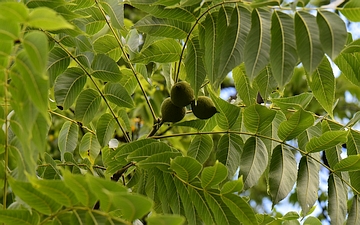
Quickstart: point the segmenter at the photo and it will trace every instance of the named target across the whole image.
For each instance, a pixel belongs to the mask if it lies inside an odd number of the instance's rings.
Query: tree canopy
[[[358,127],[360,104],[360,41],[352,36],[349,25],[360,20],[360,0],[159,0],[0,0],[0,120],[2,128],[0,132],[0,223],[9,225],[26,224],[165,224],[169,225],[194,224],[301,224],[321,224],[326,221],[332,224],[360,224],[360,131]],[[282,200],[301,207],[301,212],[290,211],[284,214],[277,211],[276,207]],[[262,208],[265,199],[271,200],[272,208],[269,212]],[[175,104],[175,96],[181,103],[185,94],[190,96],[184,105]],[[187,84],[186,94],[182,88],[172,91],[182,81]],[[219,97],[230,90],[237,91],[227,99]],[[313,215],[316,205],[321,207],[321,214]],[[326,179],[327,191],[321,185],[320,179]]]

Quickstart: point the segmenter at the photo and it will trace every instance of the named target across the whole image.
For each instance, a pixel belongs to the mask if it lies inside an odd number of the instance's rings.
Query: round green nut
[[[186,108],[184,107],[179,107],[173,104],[170,98],[171,97],[168,97],[162,102],[161,107],[162,121],[165,122],[177,122],[183,119],[186,113]]]
[[[211,98],[204,96],[199,96],[195,104],[195,100],[191,103],[192,111],[195,116],[200,119],[207,119],[211,118],[214,114],[218,112]]]
[[[170,96],[171,96],[171,100],[173,103],[174,104],[179,107],[183,107],[189,105],[194,99],[194,92],[189,83],[185,81],[180,81],[172,86]]]

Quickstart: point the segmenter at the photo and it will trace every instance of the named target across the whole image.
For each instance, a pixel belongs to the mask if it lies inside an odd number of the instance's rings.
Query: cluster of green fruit
[[[194,92],[189,83],[184,81],[180,81],[175,84],[171,89],[170,96],[164,100],[161,106],[162,122],[177,122],[183,119],[186,113],[186,106],[191,104],[192,111],[195,116],[200,119],[208,119],[214,115],[217,111],[215,106],[213,102],[209,97],[203,96],[199,96],[195,102]]]

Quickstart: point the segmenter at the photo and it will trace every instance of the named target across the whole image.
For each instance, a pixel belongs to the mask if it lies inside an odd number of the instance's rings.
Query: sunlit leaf
[[[67,69],[70,63],[70,58],[69,56],[62,48],[58,47],[54,47],[49,53],[49,58],[47,66],[47,72],[49,75],[49,80],[50,86],[53,86],[55,79],[62,73]]]
[[[244,124],[247,130],[251,132],[257,133],[260,132],[270,125],[274,118],[276,114],[276,112],[267,108],[266,106],[258,105],[253,105],[246,108],[243,115],[244,117]]]
[[[240,170],[239,175],[243,175],[244,183],[244,188],[246,189],[250,188],[256,184],[265,170],[267,166],[268,162],[268,153],[265,145],[261,139],[255,137],[251,137],[246,140],[243,148],[244,150],[241,157]]]
[[[311,93],[306,92],[298,95],[288,97],[276,98],[271,99],[271,101],[281,108],[284,112],[285,111],[289,109],[295,109],[306,108],[311,101],[313,97],[313,94]]]
[[[342,224],[344,223],[347,212],[347,190],[340,178],[334,174],[330,174],[328,181],[328,208],[329,216],[332,222],[333,223],[338,224]]]
[[[131,97],[123,86],[118,83],[107,83],[105,86],[103,93],[106,98],[111,102],[115,104],[120,107],[123,107],[132,108],[134,105],[133,101]]]
[[[75,149],[78,143],[78,126],[75,124],[69,121],[68,121],[64,123],[60,131],[59,135],[59,139],[58,144],[62,157],[62,159],[65,153],[66,152],[73,152]]]
[[[202,168],[202,165],[192,157],[177,157],[174,159],[170,160],[170,169],[171,169],[183,180],[187,182],[191,182],[200,172]]]
[[[328,131],[323,134],[319,137],[314,137],[310,139],[306,146],[306,151],[309,152],[316,152],[324,150],[335,146],[338,144],[345,143],[347,140],[348,131]]]
[[[105,11],[110,18],[111,23],[115,28],[119,29],[123,28],[124,24],[124,4],[122,4],[122,1],[116,0],[105,0],[107,1],[102,1],[100,2]]]
[[[0,40],[3,41],[10,41],[17,40],[19,36],[20,32],[20,26],[19,24],[15,22],[2,19],[0,19]]]
[[[11,209],[13,210],[5,209],[1,209],[0,212],[0,222],[1,222],[8,225],[16,225],[20,224],[27,225],[35,225],[39,224],[40,220],[40,217],[38,213],[34,211],[30,212],[29,210],[23,209]]]
[[[290,117],[287,121],[283,121],[280,125],[278,131],[278,136],[283,140],[290,140],[296,137],[301,133],[314,124],[314,117],[311,113],[304,110],[300,108],[299,110],[298,110],[292,115]]]
[[[354,52],[352,53],[341,53],[335,60],[336,65],[337,65],[342,72],[343,75],[352,83],[358,86],[360,86],[360,77],[358,76],[360,68],[360,53],[358,52]]]
[[[257,93],[255,89],[252,86],[248,78],[246,75],[244,64],[241,64],[241,65],[237,67],[232,71],[232,75],[234,80],[235,86],[239,96],[244,103],[245,105],[249,106],[256,103],[256,99]]]
[[[343,8],[339,10],[345,17],[351,21],[355,22],[359,22],[360,20],[360,2],[356,0],[349,0],[351,1],[347,2]]]
[[[118,61],[121,56],[121,50],[119,46],[119,45],[114,37],[110,35],[103,35],[96,39],[93,44],[93,47],[96,52],[100,54],[104,54],[112,58],[113,60]]]
[[[204,192],[205,198],[207,201],[210,208],[213,213],[216,224],[222,224],[227,225],[234,224],[238,224],[240,223],[238,219],[237,219],[229,208],[225,203],[225,201],[218,196],[213,194],[209,194],[208,192]]]
[[[75,115],[76,119],[81,121],[85,124],[87,124],[91,122],[98,110],[100,106],[101,100],[101,96],[95,90],[91,89],[84,89],[80,94],[77,99],[75,109]]]
[[[273,205],[277,204],[280,201],[286,197],[290,192],[292,190],[296,180],[297,170],[297,164],[295,160],[294,154],[289,148],[284,145],[278,145],[273,151],[270,164],[269,177],[269,186],[270,192],[272,199]]]
[[[226,182],[222,187],[220,193],[223,194],[228,194],[236,192],[241,192],[243,189],[244,185],[242,177],[239,178],[239,179]]]
[[[199,216],[205,223],[206,224],[213,224],[213,217],[210,209],[205,198],[205,197],[202,192],[198,190],[193,188],[189,188],[188,191],[189,191],[189,195],[194,205]]]
[[[272,16],[271,33],[271,39],[270,58],[271,68],[275,79],[280,87],[280,91],[290,79],[294,68],[297,62],[297,56],[295,39],[293,18],[286,14],[279,11],[275,11]]]
[[[23,4],[19,2],[2,2],[0,3],[1,13],[0,18],[3,19],[7,19],[12,18],[10,19],[14,22],[24,22],[28,19],[29,11],[27,7]]]
[[[347,36],[347,32],[346,27],[344,22],[337,14],[327,11],[318,11],[316,19],[317,23],[319,27],[320,39],[324,51],[333,61],[339,53],[340,53],[344,46],[346,42]]]
[[[319,31],[318,27],[316,23],[316,18],[312,15],[306,12],[302,11],[298,11],[295,15],[295,26],[296,44],[299,56],[302,62],[304,67],[308,73],[312,73],[317,67],[320,63],[324,55],[319,37]]]
[[[29,17],[27,23],[31,26],[36,28],[40,28],[46,30],[50,30],[50,31],[62,29],[73,29],[73,25],[72,25],[66,20],[52,9],[45,7],[39,7],[34,9],[29,13]]]
[[[210,155],[213,147],[213,140],[210,135],[196,135],[190,144],[189,149],[188,147],[187,155],[194,158],[202,164],[206,162]]]
[[[265,67],[269,63],[270,55],[270,40],[271,36],[270,32],[271,22],[271,16],[270,12],[260,8],[252,10],[251,21],[251,28],[249,33],[247,37],[244,52],[244,58],[246,73],[251,82]]]
[[[127,147],[128,150],[119,151],[124,153],[128,151],[131,151],[129,155],[127,157],[128,160],[139,162],[143,160],[149,159],[149,157],[153,156],[159,153],[164,153],[168,152],[173,153],[171,150],[170,146],[162,142],[144,142],[146,143],[141,143],[143,144],[139,146],[131,143]],[[168,165],[170,165],[170,160],[171,159],[166,160],[169,162]],[[165,155],[161,158],[165,159]],[[135,147],[136,146],[135,150],[133,147]]]
[[[351,155],[344,159],[343,159],[336,164],[335,163],[334,170],[337,171],[359,171],[360,169],[360,156],[359,154],[357,155]]]
[[[252,224],[258,224],[256,218],[255,213],[248,203],[241,197],[237,195],[231,194],[227,194],[225,195],[221,195],[221,197],[224,202],[232,212],[239,221],[243,224],[249,225]]]
[[[221,182],[226,179],[228,175],[228,171],[226,167],[222,164],[217,161],[216,161],[214,165],[209,167],[204,168],[202,173],[201,174],[201,184],[203,188],[210,188],[215,185],[217,185]]]
[[[96,157],[99,155],[101,147],[95,135],[94,135],[89,132],[84,135],[80,142],[79,149],[79,153],[82,158],[88,158],[91,163],[94,164]]]
[[[165,214],[167,215],[158,214],[157,215],[153,215],[149,217],[146,218],[147,224],[150,225],[180,225],[184,224],[185,220],[185,218],[179,215],[173,215]]]

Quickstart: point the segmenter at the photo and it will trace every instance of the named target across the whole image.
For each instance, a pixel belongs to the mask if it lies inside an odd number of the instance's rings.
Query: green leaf
[[[329,216],[333,224],[342,224],[344,223],[347,212],[347,189],[339,177],[334,174],[330,174],[328,182],[328,210]]]
[[[260,8],[252,10],[251,21],[251,28],[249,33],[247,37],[244,52],[244,58],[246,73],[250,80],[253,81],[256,76],[261,72],[269,62],[270,54],[270,42],[271,36],[270,31],[271,23],[270,25],[271,17],[270,12]]]
[[[160,143],[160,145],[157,140],[151,139],[139,139],[141,140],[134,141],[130,143],[123,145],[116,149],[115,159],[118,160],[123,160],[131,153],[137,151],[139,151],[139,153],[135,153],[133,154],[138,154],[140,157],[145,155],[144,159],[145,158],[150,155],[156,153],[156,150],[160,149],[162,151],[160,152],[170,151],[169,146],[164,143]],[[155,143],[154,145],[150,145],[148,149],[149,149],[148,152],[150,153],[145,152],[147,151],[145,146],[146,146],[153,143]],[[155,151],[151,150],[155,148]],[[141,150],[139,150],[143,148],[145,149]],[[156,146],[159,145],[158,147]],[[162,145],[164,146],[159,146]],[[126,160],[125,163],[126,165]]]
[[[101,101],[101,97],[98,93],[98,92],[92,89],[84,89],[80,94],[77,99],[75,109],[75,118],[80,121],[81,121],[85,124],[87,124],[91,122],[96,114],[100,106]]]
[[[335,82],[335,78],[330,63],[326,57],[324,57],[322,61],[311,76],[309,80],[309,85],[315,97],[320,104],[326,111],[332,118],[333,116],[333,107],[335,100],[335,89],[336,87]]]
[[[226,166],[228,170],[228,174],[229,178],[232,178],[237,170],[240,164],[240,160],[242,151],[243,141],[241,137],[239,135],[235,134],[224,134],[219,140],[216,155],[216,157],[219,161],[220,162]]]
[[[297,61],[298,56],[297,56],[295,39],[294,30],[294,24],[293,19],[287,14],[283,13],[279,11],[275,11],[272,15],[271,33],[271,37],[270,58],[271,68],[275,79],[280,87],[280,91],[285,86],[290,79]]]
[[[84,18],[82,22],[84,23],[85,27],[82,27],[83,30],[86,31],[87,34],[92,35],[93,35],[97,33],[102,29],[103,29],[106,23],[104,18],[100,10],[96,7],[92,6],[93,7],[88,7],[81,9],[81,14],[83,17]]]
[[[116,124],[115,120],[111,114],[107,113],[104,113],[99,119],[96,125],[96,135],[99,142],[102,147],[106,146],[109,144],[108,143],[113,136],[116,128]]]
[[[311,101],[313,97],[313,94],[311,93],[306,92],[298,95],[288,97],[274,98],[270,100],[282,109],[280,110],[286,111],[289,109],[294,109],[298,110],[302,108],[305,109]]]
[[[256,95],[256,100],[258,97],[257,95],[260,94],[265,102],[266,102],[270,95],[276,91],[277,91],[278,87],[278,85],[275,79],[274,79],[272,70],[270,66],[271,65],[269,65],[264,68],[254,80],[253,83],[254,88],[258,90],[258,92]]]
[[[202,187],[206,189],[210,189],[213,186],[217,185],[226,179],[228,175],[228,171],[226,167],[222,164],[217,161],[216,161],[214,165],[209,167],[204,168],[201,175],[201,183]]]
[[[27,22],[29,26],[46,30],[52,31],[62,29],[73,29],[73,25],[72,25],[60,15],[57,13],[52,9],[45,7],[38,7],[34,9],[29,13],[29,17],[27,21]]]
[[[172,169],[177,175],[181,179],[186,182],[190,182],[198,176],[202,169],[202,165],[195,159],[191,157],[182,156],[180,157],[176,157],[175,159],[171,159],[170,162],[170,169]]]
[[[72,173],[64,169],[63,174],[63,176],[65,184],[75,195],[79,202],[83,205],[92,208],[97,200],[95,195],[89,190],[91,190],[89,186],[90,185],[87,181],[87,179],[84,175],[76,174],[70,174]]]
[[[317,14],[316,18],[319,29],[320,37],[321,44],[324,51],[330,58],[334,60],[337,56],[343,49],[347,39],[347,30],[344,21],[336,14],[332,12],[328,11],[323,11],[319,10]]]
[[[189,23],[178,21],[180,20],[162,18],[158,18],[148,15],[147,15],[137,22],[134,26],[134,27],[140,31],[148,34],[154,36],[167,37],[169,38],[182,39],[186,37],[191,28],[191,24]]]
[[[105,86],[103,93],[106,98],[107,99],[111,102],[115,104],[120,107],[123,107],[132,108],[134,105],[133,101],[131,97],[128,93],[127,91],[121,84],[117,83],[107,83]]]
[[[116,82],[120,80],[121,78],[121,74],[119,68],[117,64],[113,59],[106,55],[102,54],[97,54],[95,56],[91,66],[93,70],[92,74],[91,75],[104,81]]]
[[[16,40],[19,38],[20,34],[20,25],[17,23],[13,21],[9,20],[0,19],[0,40],[3,41],[11,41]]]
[[[348,156],[360,154],[360,133],[356,132],[358,131],[350,130],[349,134],[348,135],[348,140],[346,143],[347,152]],[[353,172],[349,172],[349,173],[351,184],[359,193],[360,191],[360,179],[358,179],[360,175],[360,171],[357,171]]]
[[[351,21],[356,22],[360,22],[360,5],[359,1],[353,0],[349,0],[351,1],[347,2],[343,8],[339,10],[345,17]]]
[[[220,193],[224,195],[226,194],[230,194],[236,192],[241,192],[243,189],[244,185],[242,177],[239,178],[239,179],[226,182],[222,187]]]
[[[68,207],[74,206],[78,202],[76,197],[74,193],[72,192],[70,188],[68,188],[62,180],[41,180],[34,178],[33,178],[29,180],[33,186],[34,187],[43,194],[60,204],[65,206]]]
[[[356,112],[350,120],[346,123],[345,127],[353,127],[360,119],[360,111]]]
[[[30,212],[29,210],[23,209],[1,209],[0,212],[0,222],[9,225],[20,225],[18,224],[27,225],[38,225],[40,222],[40,218],[39,214],[35,211]]]
[[[360,86],[360,77],[358,76],[359,72],[360,64],[360,53],[358,52],[355,52],[351,53],[341,53],[335,60],[336,65],[337,65],[342,72],[343,75],[352,83],[358,86]]]
[[[244,103],[244,104],[248,106],[252,105],[256,103],[257,92],[256,91],[252,86],[246,74],[244,64],[241,64],[241,65],[235,68],[232,72],[233,80],[234,78],[235,87],[237,91],[239,96]]]
[[[203,58],[203,51],[200,47],[199,41],[197,37],[193,37],[195,38],[190,39],[187,46],[187,53],[184,62],[187,74],[186,79],[190,84],[193,90],[194,90],[195,98],[197,98],[200,89],[204,81],[206,76],[206,72],[202,58]]]
[[[78,141],[78,128],[77,124],[73,123],[69,121],[66,121],[63,125],[61,129],[59,135],[59,139],[58,144],[61,154],[62,161],[65,153],[66,152],[73,152],[75,149],[77,145]]]
[[[176,187],[178,195],[180,196],[181,201],[183,210],[188,224],[196,224],[196,211],[194,206],[191,201],[187,187],[183,182],[178,179],[174,178],[174,183]]]
[[[247,8],[237,6],[232,10],[231,18],[227,27],[224,33],[217,35],[222,35],[222,42],[221,51],[217,58],[215,62],[218,70],[216,78],[213,82],[214,83],[214,87],[218,87],[222,82],[229,72],[243,61],[243,55],[246,38],[248,34],[250,29],[249,25],[250,13]]]
[[[239,107],[228,102],[216,96],[216,95],[213,91],[209,91],[210,93],[211,98],[214,102],[215,105],[218,112],[220,112],[215,115],[217,123],[218,126],[223,129],[227,130],[231,128],[235,123],[238,117],[240,112],[240,108]]]
[[[53,86],[55,79],[67,69],[70,63],[70,58],[66,51],[59,47],[53,47],[49,53],[49,59],[47,65],[47,72],[49,76],[49,82],[51,87]]]
[[[23,45],[30,60],[36,72],[41,73],[45,71],[48,59],[48,52],[47,39],[46,35],[42,32],[38,31],[34,31],[27,33],[24,37]]]
[[[221,197],[224,202],[239,221],[241,221],[241,224],[247,225],[258,224],[257,221],[257,217],[256,219],[255,213],[248,203],[241,197],[237,195],[233,194],[227,194],[225,195],[221,195]]]
[[[213,217],[211,211],[203,194],[203,192],[198,190],[194,188],[189,188],[188,191],[189,191],[189,195],[194,205],[199,216],[204,222],[206,224],[214,224]]]
[[[110,17],[111,25],[116,28],[118,29],[122,29],[124,26],[124,3],[123,5],[121,0],[119,3],[119,0],[105,0],[107,1],[102,0],[100,3],[109,17]]]
[[[296,190],[298,200],[303,212],[303,215],[307,215],[310,209],[318,199],[319,177],[319,173],[320,167],[318,163],[313,159],[307,156],[303,156],[300,161],[299,165]],[[321,158],[320,157],[319,153],[310,154],[317,159]]]
[[[161,214],[157,214],[155,215],[151,215],[151,216],[146,218],[147,224],[150,225],[181,225],[185,223],[185,218],[179,215],[173,215],[167,214],[163,215]]]
[[[243,148],[244,150],[241,157],[240,170],[239,174],[244,176],[244,188],[246,189],[250,188],[256,184],[265,170],[267,166],[268,162],[268,153],[265,145],[261,139],[255,137],[251,137],[246,140]]]
[[[311,113],[304,110],[300,108],[300,109],[290,116],[290,117],[287,121],[283,121],[280,125],[278,129],[278,135],[281,140],[290,140],[295,138],[304,131],[308,128],[314,124],[314,117]]]
[[[127,157],[128,160],[131,161],[139,162],[143,160],[145,160],[154,155],[158,153],[163,153],[168,152],[172,153],[170,148],[166,143],[162,142],[152,142],[146,143],[146,142],[139,146],[133,145],[128,146],[128,150],[132,150],[128,156]],[[136,146],[136,149],[131,147]],[[168,162],[170,162],[170,159],[168,159]]]
[[[321,221],[317,218],[315,217],[310,216],[306,218],[304,222],[304,225],[322,225]]]
[[[196,160],[202,164],[204,164],[206,162],[210,155],[213,147],[213,140],[210,135],[196,135],[192,141],[191,142],[189,147],[187,151],[187,155],[196,159]]]
[[[18,181],[12,178],[8,180],[12,190],[15,194],[17,196],[31,207],[43,214],[48,215],[52,214],[58,211],[61,207],[61,205],[49,197],[45,195],[34,187],[28,182]]]
[[[28,19],[29,11],[27,7],[23,4],[19,2],[1,2],[0,5],[1,13],[0,18],[2,19],[6,19],[10,20],[10,19],[14,22],[24,23]]]
[[[68,68],[65,72],[58,76],[56,80],[55,79],[54,92],[55,98],[57,105],[63,107],[61,108],[65,110],[68,109],[73,104],[85,85],[86,83],[87,77],[85,73],[80,68],[74,67],[70,67],[72,68]]]
[[[115,207],[121,211],[121,214],[123,218],[129,221],[133,221],[136,219],[141,219],[141,218],[149,213],[153,206],[153,202],[148,198],[144,196],[138,194],[124,193],[115,193],[110,195],[115,199],[114,203]]]
[[[353,198],[352,206],[351,207],[348,216],[347,223],[345,224],[349,225],[354,224],[358,224],[360,221],[360,200],[359,195],[355,195]]]
[[[305,69],[308,73],[312,73],[317,67],[320,63],[324,55],[319,37],[319,30],[316,23],[316,18],[312,15],[306,12],[302,11],[298,11],[295,15],[295,27],[296,43],[298,54]]]
[[[359,171],[360,169],[360,154],[356,155],[351,155],[344,159],[343,159],[334,165],[334,170],[337,171]]]
[[[97,139],[96,140],[96,136],[89,132],[84,135],[80,142],[79,148],[79,152],[80,156],[84,159],[87,158],[93,165],[95,162],[95,160],[99,154],[101,149],[101,147]]]
[[[134,93],[135,91],[138,86],[138,83],[134,74],[131,70],[127,68],[123,68],[122,70],[121,68],[121,75],[122,73],[121,79],[119,82],[126,90],[129,95],[135,94]],[[140,64],[135,64],[138,65]]]
[[[210,208],[213,213],[216,224],[228,225],[235,224],[239,224],[240,222],[234,215],[232,212],[224,202],[219,196],[213,194],[213,195],[207,192],[204,192],[205,198]]]
[[[94,41],[93,46],[94,49],[96,53],[100,54],[104,54],[108,56],[114,60],[117,61],[119,60],[122,54],[121,50],[114,36],[107,34],[108,35],[103,35],[99,37]]]
[[[277,204],[280,201],[286,197],[290,192],[292,190],[296,180],[297,170],[297,164],[295,159],[294,154],[287,146],[283,145],[278,145],[273,151],[270,164],[269,177],[269,184],[270,194],[272,198],[273,205]]]
[[[342,143],[345,143],[347,140],[348,131],[328,131],[323,134],[319,137],[315,137],[311,138],[309,142],[306,145],[306,151],[310,153],[311,152],[318,152],[335,146]]]
[[[269,126],[273,120],[276,114],[277,113],[273,110],[269,109],[265,106],[256,104],[258,105],[252,105],[246,108],[243,115],[244,117],[244,124],[247,130],[251,132],[258,133],[260,132]]]
[[[168,38],[165,39],[159,38],[150,45],[145,48],[142,49],[139,54],[136,55],[131,61],[134,63],[139,63],[148,64],[149,62],[153,62],[164,63],[173,62],[178,60],[181,52],[181,46],[176,40]]]
[[[163,152],[161,153],[157,153],[150,156],[143,160],[138,163],[137,162],[137,166],[144,168],[151,168],[156,167],[163,171],[169,171],[170,163],[171,159],[181,155],[181,153],[177,152]]]

